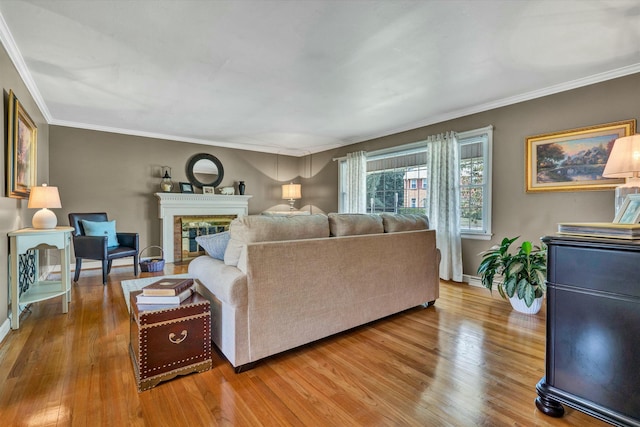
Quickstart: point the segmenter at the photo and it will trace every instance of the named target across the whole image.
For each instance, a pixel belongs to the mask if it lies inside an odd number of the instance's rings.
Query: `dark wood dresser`
[[[557,236],[551,236],[541,239],[548,247],[548,267],[546,367],[545,375],[537,385],[536,407],[547,415],[559,417],[564,413],[563,404],[615,425],[626,426],[640,426],[640,244],[621,240]]]

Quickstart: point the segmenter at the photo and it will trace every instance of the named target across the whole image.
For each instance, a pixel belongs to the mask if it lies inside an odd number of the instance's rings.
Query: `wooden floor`
[[[544,373],[544,314],[525,316],[513,311],[508,303],[482,289],[447,283],[441,284],[441,297],[433,308],[417,308],[271,358],[246,373],[235,374],[227,361],[215,352],[212,371],[180,377],[138,394],[128,350],[129,320],[119,281],[133,278],[132,267],[112,270],[107,287],[102,285],[99,270],[83,271],[79,282],[73,285],[69,314],[62,314],[59,299],[32,304],[29,313],[23,314],[18,331],[11,331],[0,345],[0,426],[233,426],[599,426],[605,424],[567,407],[562,419],[549,418],[535,409],[535,385]],[[164,274],[186,272],[185,266],[166,265]],[[163,273],[142,273],[147,277]]]

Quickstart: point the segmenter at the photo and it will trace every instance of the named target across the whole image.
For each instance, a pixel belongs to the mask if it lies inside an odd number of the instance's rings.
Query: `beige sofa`
[[[212,334],[214,342],[238,372],[261,359],[422,304],[432,303],[439,297],[439,253],[436,248],[434,230],[428,230],[428,221],[425,216],[403,215],[328,214],[290,217],[246,216],[234,220],[230,227],[230,239],[222,260],[205,255],[192,260],[187,271],[196,279],[201,291],[212,303]]]

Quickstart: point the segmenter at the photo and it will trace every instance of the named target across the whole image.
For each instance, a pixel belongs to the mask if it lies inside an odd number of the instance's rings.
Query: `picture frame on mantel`
[[[14,198],[28,198],[31,187],[37,185],[37,128],[34,122],[25,110],[11,89],[8,98],[7,135],[7,165],[6,170],[7,196]]]
[[[526,192],[603,190],[612,189],[624,182],[624,179],[616,179],[604,178],[602,174],[615,140],[618,138],[635,134],[637,120],[633,119],[533,136],[526,138]]]
[[[181,193],[194,193],[194,191],[193,187],[191,183],[184,182],[180,182],[179,185]]]

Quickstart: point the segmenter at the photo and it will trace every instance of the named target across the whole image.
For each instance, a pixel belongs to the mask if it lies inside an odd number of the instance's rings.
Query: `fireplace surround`
[[[164,252],[165,262],[175,262],[176,241],[174,227],[175,217],[222,216],[234,215],[239,216],[248,215],[248,202],[252,195],[238,195],[198,194],[168,193],[154,193],[158,200],[158,216],[161,222],[161,244]]]

